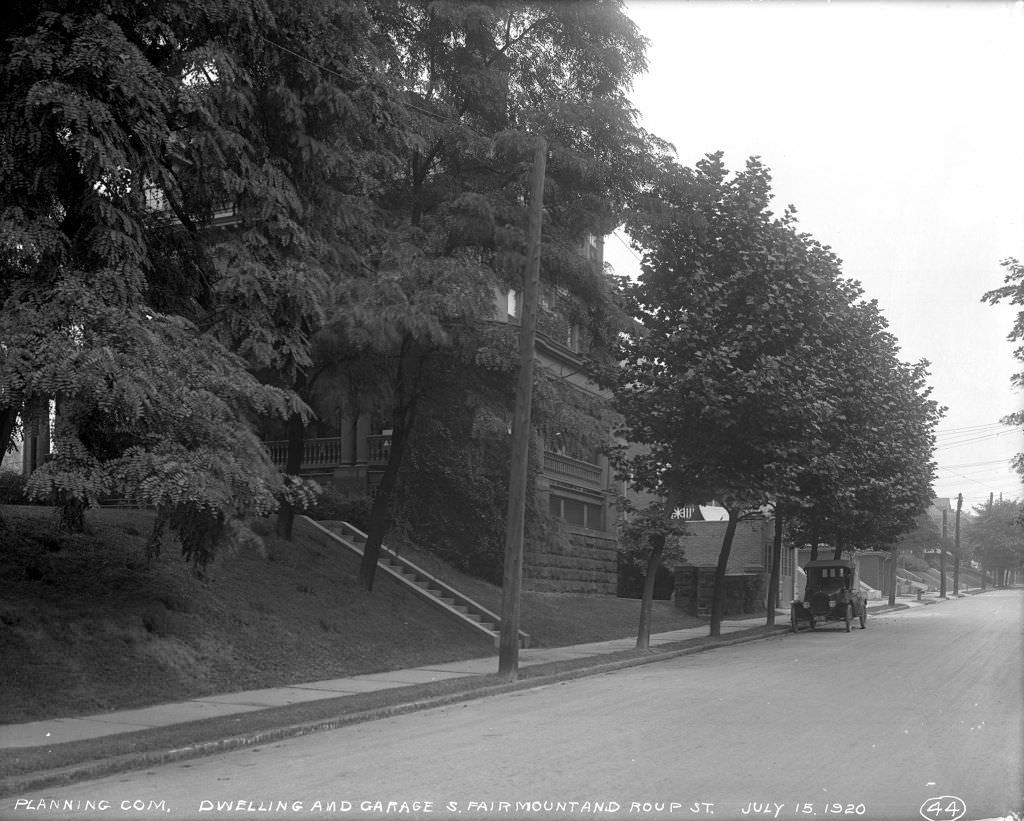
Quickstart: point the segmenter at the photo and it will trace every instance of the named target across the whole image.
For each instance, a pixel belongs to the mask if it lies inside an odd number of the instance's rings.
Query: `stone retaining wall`
[[[547,544],[541,547],[527,547],[524,557],[523,590],[536,592],[581,593],[587,594],[616,595],[617,587],[617,548],[615,540],[588,533],[577,533],[569,532],[566,539],[560,539],[557,544]]]

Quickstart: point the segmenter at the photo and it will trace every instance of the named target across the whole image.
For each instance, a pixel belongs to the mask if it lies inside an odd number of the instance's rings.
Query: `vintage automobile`
[[[791,605],[791,624],[793,632],[798,632],[802,622],[807,622],[812,630],[817,623],[825,621],[843,621],[848,633],[855,618],[859,619],[861,628],[866,628],[867,614],[867,599],[860,591],[857,562],[848,560],[812,560],[805,565],[806,581],[803,601],[793,601]]]

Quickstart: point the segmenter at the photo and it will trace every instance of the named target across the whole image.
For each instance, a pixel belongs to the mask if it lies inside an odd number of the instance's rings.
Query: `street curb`
[[[711,639],[684,647],[665,646],[650,649],[643,655],[586,665],[554,673],[523,677],[516,681],[493,684],[485,683],[493,676],[485,675],[466,677],[467,689],[423,699],[416,699],[324,719],[249,733],[174,749],[125,754],[51,770],[43,770],[0,780],[0,798],[42,788],[68,785],[152,766],[189,760],[299,737],[314,733],[512,692],[538,688],[558,683],[741,644],[789,635],[789,627],[778,626],[751,628],[754,632],[727,638]]]

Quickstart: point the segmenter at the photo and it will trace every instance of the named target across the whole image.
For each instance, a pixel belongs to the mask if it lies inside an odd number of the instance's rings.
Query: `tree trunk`
[[[14,407],[6,407],[0,410],[0,459],[5,456],[10,445],[16,425],[18,413],[18,409]],[[0,526],[4,521],[2,508],[0,508]]]
[[[640,618],[636,645],[636,649],[648,649],[650,636],[652,617],[653,596],[657,572],[663,554],[665,542],[665,536],[659,533],[650,535],[649,540],[651,547],[643,589]]]
[[[890,579],[888,601],[889,606],[895,606],[897,582],[897,569],[899,552],[897,546],[892,546],[891,553]]]
[[[816,561],[818,557],[819,538],[817,522],[812,523],[811,540],[811,548],[810,561]]]
[[[942,523],[940,551],[939,559],[940,569],[940,598],[946,598],[947,593],[946,584],[946,564],[945,560],[946,552],[947,530],[947,512],[944,508],[942,511]]]
[[[288,441],[284,473],[288,476],[299,476],[303,460],[305,425],[300,414],[294,413],[288,418],[287,429],[287,437]],[[294,506],[287,500],[282,500],[278,513],[276,523],[276,535],[291,541],[293,537],[293,529],[295,513]]]
[[[383,539],[389,528],[389,515],[402,461],[412,426],[414,422],[423,362],[423,356],[415,342],[407,337],[402,343],[396,380],[397,386],[395,401],[391,443],[387,463],[375,496],[367,528],[367,537],[357,579],[368,591],[372,591],[376,569]]]
[[[766,606],[766,626],[770,627],[776,625],[776,611],[781,568],[781,560],[783,545],[784,514],[777,508],[775,514],[775,522],[768,591]]]
[[[962,493],[958,495],[958,499],[955,515],[955,524],[954,533],[955,537],[954,550],[953,592],[955,596],[959,596],[959,579],[960,567],[961,545],[960,534],[961,536],[961,517],[963,498]]]
[[[374,499],[367,527],[367,539],[360,564],[358,578],[360,583],[367,591],[372,591],[378,561],[384,537],[389,529],[391,501],[394,495],[408,434],[403,423],[394,423],[388,460]]]
[[[719,637],[721,633],[721,623],[724,610],[725,596],[726,572],[730,553],[740,514],[738,510],[730,508],[728,512],[729,518],[719,555],[715,573],[711,612],[710,637]]]

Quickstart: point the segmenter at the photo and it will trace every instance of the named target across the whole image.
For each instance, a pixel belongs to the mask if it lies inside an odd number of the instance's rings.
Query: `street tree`
[[[640,447],[618,452],[619,465],[639,489],[691,503],[715,499],[730,512],[716,571],[711,632],[718,635],[732,538],[740,518],[770,510],[777,516],[772,577],[776,581],[784,523],[809,523],[816,540],[825,529],[837,550],[894,540],[928,504],[933,466],[930,456],[940,410],[928,396],[926,363],[904,365],[876,305],[862,301],[860,286],[843,278],[839,261],[829,249],[798,229],[794,209],[777,218],[770,212],[770,175],[756,158],[730,179],[718,153],[689,170],[668,164],[646,207],[637,211],[628,227],[644,257],[641,279],[630,291],[641,327],[625,341],[616,399],[626,438]]]
[[[382,415],[390,420],[392,433],[388,462],[376,494],[360,574],[363,585],[372,587],[381,540],[396,516],[393,500],[432,359],[472,349],[453,342],[455,332],[489,338],[497,297],[512,290],[521,296],[525,254],[527,181],[534,134],[543,134],[548,143],[541,276],[548,289],[566,304],[571,320],[583,328],[594,359],[611,350],[618,313],[614,293],[599,266],[578,253],[586,234],[607,234],[615,225],[625,201],[648,177],[649,156],[658,144],[636,125],[636,114],[625,94],[632,77],[643,68],[643,41],[617,2],[562,4],[503,2],[488,4],[444,4],[393,0],[372,5],[373,37],[389,83],[403,101],[409,126],[401,153],[401,171],[386,181],[379,202],[386,231],[366,277],[356,283],[351,299],[375,308],[354,323],[351,337],[391,363],[381,375],[393,400]],[[474,358],[462,360],[467,375],[474,373]],[[514,348],[499,345],[503,355],[514,354]],[[500,349],[488,343],[480,346],[491,353]]]
[[[916,519],[928,506],[932,497],[934,430],[944,410],[929,396],[927,362],[908,364],[899,360],[899,348],[875,302],[861,302],[859,285],[849,288],[850,301],[835,334],[829,336],[821,364],[828,372],[835,411],[820,429],[826,446],[823,458],[808,464],[799,474],[802,503],[796,518],[796,535],[816,552],[820,543],[831,544],[837,559],[844,550],[891,546],[901,535],[914,527]]]
[[[634,446],[618,450],[615,460],[637,489],[686,504],[716,500],[728,510],[728,521],[716,570],[710,634],[719,635],[724,602],[724,582],[735,529],[743,516],[762,515],[766,505],[790,503],[804,457],[824,449],[817,429],[834,408],[820,368],[812,356],[818,325],[835,297],[834,271],[806,265],[807,242],[794,232],[792,214],[778,220],[770,213],[770,175],[756,158],[749,159],[745,170],[730,177],[720,154],[713,154],[690,170],[669,162],[645,206],[634,213],[626,225],[644,257],[640,279],[629,291],[640,327],[626,337],[621,350],[622,366],[616,388],[616,407],[625,420],[622,435]]]
[[[640,566],[645,574],[641,597],[641,610],[636,643],[637,649],[648,649],[652,624],[652,611],[657,573],[663,562],[674,564],[682,561],[685,555],[683,544],[686,532],[682,506],[671,504],[671,500],[659,499],[637,509],[626,500],[622,500],[620,514],[619,539],[620,561],[632,562]]]
[[[993,500],[991,505],[975,507],[963,522],[964,540],[982,566],[982,573],[992,572],[996,586],[1006,586],[1011,573],[1024,567],[1024,506],[1017,500],[1001,500]]]

